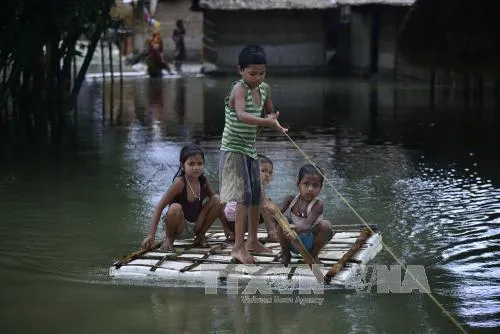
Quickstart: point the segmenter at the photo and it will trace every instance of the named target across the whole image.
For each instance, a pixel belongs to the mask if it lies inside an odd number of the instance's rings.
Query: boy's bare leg
[[[224,233],[226,237],[226,241],[230,242],[234,242],[235,234],[235,232],[229,227],[229,223],[224,213],[222,213],[219,217],[221,224],[223,228]]]
[[[229,227],[229,223],[226,216],[224,212],[224,209],[226,204],[220,205],[220,210],[219,219],[221,223],[227,241],[232,242],[234,241],[235,234],[233,230]]]
[[[315,236],[313,246],[311,250],[310,255],[319,263],[318,255],[321,250],[326,244],[331,236],[331,226],[329,222],[325,220],[322,220],[317,227],[317,232]]]
[[[255,259],[250,255],[245,247],[245,241],[244,237],[246,221],[248,213],[248,207],[243,204],[238,203],[236,207],[235,237],[235,241],[233,249],[231,253],[232,257],[244,264],[251,264],[255,263]]]
[[[281,228],[279,227],[278,226],[277,231],[278,240],[281,246],[282,252],[281,262],[286,266],[288,266],[291,261],[290,245],[290,241],[286,238]]]
[[[261,213],[264,219],[264,222],[267,230],[268,236],[269,241],[276,242],[278,241],[277,230],[276,225],[273,218],[265,213],[261,211]]]
[[[259,223],[260,208],[259,204],[250,206],[249,214],[248,237],[247,241],[246,246],[247,251],[251,251],[261,253],[272,253],[272,251],[264,246],[258,241],[257,234],[258,225]]]

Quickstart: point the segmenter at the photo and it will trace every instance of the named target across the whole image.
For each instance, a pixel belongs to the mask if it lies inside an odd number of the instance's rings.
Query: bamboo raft
[[[156,243],[151,249],[134,252],[116,261],[109,269],[109,275],[115,279],[140,280],[161,280],[205,284],[209,281],[222,283],[230,279],[242,282],[248,281],[254,277],[258,276],[279,286],[287,283],[301,284],[309,282],[316,284],[320,282],[326,284],[343,287],[372,259],[382,250],[381,236],[376,225],[369,225],[373,232],[363,225],[334,225],[334,236],[325,246],[319,254],[320,265],[315,265],[315,273],[311,270],[310,265],[305,262],[300,254],[296,255],[292,253],[292,263],[287,267],[282,266],[280,262],[281,246],[277,243],[266,241],[267,232],[263,230],[258,230],[258,237],[273,253],[251,253],[258,262],[254,265],[235,264],[232,260],[231,254],[232,244],[225,241],[224,231],[213,229],[207,232],[207,239],[209,247],[204,248],[193,246],[193,240],[178,240],[174,242],[175,252],[168,252],[159,249],[161,242]],[[318,267],[320,272],[318,276]]]

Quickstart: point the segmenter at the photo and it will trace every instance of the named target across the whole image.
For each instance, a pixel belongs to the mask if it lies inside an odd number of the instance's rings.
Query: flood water
[[[176,171],[179,151],[188,142],[199,140],[206,152],[206,173],[217,188],[218,147],[223,124],[223,100],[233,78],[191,77],[172,79],[125,78],[123,112],[119,114],[118,87],[114,91],[114,113],[110,112],[109,96],[102,98],[101,81],[89,80],[80,94],[75,139],[58,150],[22,150],[2,155],[0,171],[0,329],[2,333],[326,333],[451,333],[460,332],[447,313],[469,332],[497,332],[500,325],[500,140],[500,111],[494,112],[493,98],[488,94],[482,107],[470,100],[468,109],[460,91],[439,90],[431,107],[426,84],[337,80],[322,78],[269,78],[275,104],[281,112],[282,122],[290,127],[289,135],[306,154],[323,169],[335,188],[325,185],[320,196],[326,203],[326,216],[335,224],[359,224],[359,220],[335,192],[338,191],[366,221],[377,223],[387,246],[406,265],[423,265],[433,295],[446,311],[442,311],[426,294],[379,294],[376,290],[357,292],[353,289],[325,291],[323,305],[276,304],[244,304],[239,296],[228,295],[221,289],[217,295],[204,295],[204,289],[114,280],[108,276],[108,268],[116,258],[137,249],[148,228],[153,207],[168,187]],[[266,130],[259,137],[258,150],[274,161],[274,179],[268,195],[275,200],[296,192],[296,176],[305,159],[286,137]],[[396,261],[385,249],[373,260],[375,264],[396,265]]]

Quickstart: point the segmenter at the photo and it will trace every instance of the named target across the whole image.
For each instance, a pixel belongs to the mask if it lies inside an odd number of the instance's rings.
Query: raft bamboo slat
[[[342,268],[358,251],[366,241],[372,234],[371,230],[365,227],[360,233],[354,244],[351,247],[330,269],[327,273],[325,277],[326,281],[330,282],[331,280]]]
[[[281,251],[280,244],[273,242],[266,242],[267,232],[259,229],[258,238],[265,242],[265,246],[271,249],[273,253],[251,253],[259,263],[254,266],[247,266],[239,264],[231,264],[231,252],[233,244],[225,242],[225,233],[219,229],[212,229],[207,235],[207,241],[210,247],[206,248],[195,246],[192,240],[176,240],[174,244],[175,252],[169,252],[159,249],[161,243],[156,243],[151,249],[144,251],[136,251],[115,262],[109,269],[110,276],[117,280],[123,279],[130,280],[159,280],[192,282],[198,284],[204,284],[207,278],[219,279],[225,275],[230,278],[243,282],[251,279],[255,273],[278,285],[286,280],[297,283],[301,280],[317,282],[317,278],[304,261],[301,255],[292,254],[291,262],[288,268],[282,267],[278,258]],[[319,254],[319,259],[323,265],[320,269],[320,274],[328,278],[331,285],[343,286],[356,272],[360,268],[364,267],[382,249],[381,236],[376,225],[371,225],[374,234],[368,236],[367,240],[356,242],[364,227],[360,225],[338,225],[333,227],[335,233],[332,239],[325,246]],[[342,266],[337,265],[338,271],[332,276],[331,268],[342,260]]]

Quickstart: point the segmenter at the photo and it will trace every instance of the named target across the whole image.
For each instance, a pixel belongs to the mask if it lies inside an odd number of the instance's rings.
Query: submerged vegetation
[[[117,23],[109,14],[115,0],[3,0],[0,15],[0,128],[3,139],[13,136],[35,142],[60,140],[65,121],[73,108],[95,49],[104,31]],[[83,37],[89,41],[86,47],[80,47],[79,40]],[[84,57],[81,67],[76,67],[76,57]]]

